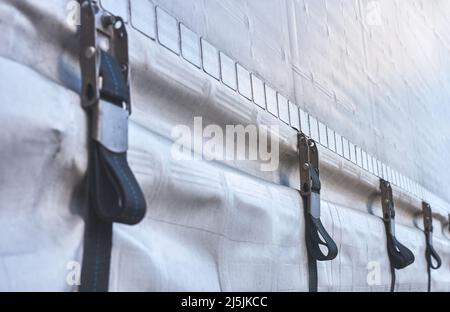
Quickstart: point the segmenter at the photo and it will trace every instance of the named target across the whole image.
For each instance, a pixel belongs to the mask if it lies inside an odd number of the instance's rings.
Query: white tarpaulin
[[[322,188],[322,222],[339,247],[339,254],[335,260],[319,263],[319,291],[389,291],[391,278],[378,187],[380,176],[393,182],[396,205],[397,238],[415,254],[415,263],[397,272],[396,291],[427,291],[425,237],[422,229],[421,200],[429,201],[434,210],[434,245],[443,260],[442,268],[432,272],[432,290],[450,291],[450,233],[445,221],[449,212],[450,167],[447,161],[450,150],[450,106],[445,104],[450,96],[450,81],[446,78],[450,64],[449,1],[440,1],[186,0],[102,0],[103,7],[125,18],[129,35],[132,99],[128,161],[147,199],[147,217],[137,226],[114,225],[114,230],[109,289],[113,291],[308,291],[308,274],[303,209],[299,192],[299,173],[296,152],[296,127],[321,143],[319,147]],[[72,274],[81,262],[86,204],[87,118],[80,101],[81,81],[78,58],[78,37],[73,24],[75,1],[1,0],[0,5],[0,92],[1,100],[0,167],[0,290],[76,291]],[[171,131],[179,124],[192,128],[196,116],[201,116],[204,124],[226,125],[233,124],[279,125],[280,166],[274,171],[260,171],[260,161],[173,160]]]

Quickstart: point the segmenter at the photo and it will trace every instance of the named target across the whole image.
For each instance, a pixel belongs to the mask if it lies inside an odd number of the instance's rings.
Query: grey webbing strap
[[[317,261],[328,261],[333,259],[338,255],[338,250],[337,246],[331,237],[325,229],[320,219],[320,195],[321,185],[319,175],[319,163],[317,146],[313,140],[307,138],[303,133],[298,133],[298,142],[300,173],[300,191],[304,205],[305,229],[305,234],[308,257],[309,283],[309,291],[316,292],[318,288],[318,282]],[[325,253],[320,249],[321,245],[328,251]]]
[[[422,202],[423,216],[424,227],[424,231],[426,242],[426,247],[425,254],[427,263],[428,285],[427,289],[429,293],[431,290],[431,269],[436,270],[440,268],[442,264],[441,258],[433,247],[432,238],[433,227],[432,222],[432,212],[431,207],[427,202]],[[435,262],[434,264],[433,259]]]
[[[83,106],[88,113],[90,124],[89,162],[88,169],[88,211],[86,219],[80,291],[107,291],[108,287],[113,223],[117,222],[132,225],[137,223],[144,217],[146,210],[145,198],[127,162],[128,136],[128,118],[131,112],[131,108],[128,79],[128,49],[126,28],[121,18],[103,14],[92,0],[81,1],[80,54],[80,61],[83,87],[82,96]],[[109,40],[109,48],[103,51],[97,44],[98,31]]]
[[[383,219],[385,227],[387,240],[387,250],[390,263],[391,279],[391,286],[390,291],[393,292],[395,288],[395,269],[402,269],[413,263],[415,260],[414,254],[405,246],[396,239],[395,232],[395,211],[391,184],[387,181],[380,179],[380,185],[382,205],[383,215]]]

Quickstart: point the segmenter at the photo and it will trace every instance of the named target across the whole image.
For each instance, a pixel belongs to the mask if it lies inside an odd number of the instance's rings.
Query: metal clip
[[[128,38],[124,22],[120,17],[113,16],[105,12],[98,7],[97,3],[91,0],[86,0],[81,2],[80,57],[82,80],[82,100],[84,109],[91,109],[92,115],[92,137],[110,151],[118,153],[125,152],[128,147],[128,117],[131,113],[131,104],[129,98]],[[114,88],[105,89],[107,81],[113,81]]]
[[[395,216],[395,212],[391,184],[387,181],[380,179],[380,185],[382,204],[383,218],[384,222],[388,225],[389,233],[395,237],[395,221],[394,223]]]
[[[313,140],[306,137],[303,133],[299,133],[298,136],[299,158],[300,164],[300,181],[301,185],[300,190],[301,195],[306,199],[306,206],[305,208],[309,214],[318,219],[320,218],[320,189],[319,170],[318,166],[319,166],[318,152],[316,144]]]

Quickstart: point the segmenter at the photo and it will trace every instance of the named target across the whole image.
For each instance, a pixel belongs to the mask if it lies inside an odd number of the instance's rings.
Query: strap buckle
[[[90,109],[92,113],[92,137],[110,151],[118,153],[125,152],[128,148],[128,118],[131,113],[129,78],[128,47],[128,37],[124,22],[121,18],[102,11],[93,0],[83,0],[81,4],[80,57],[82,80],[82,104],[85,109]]]
[[[389,234],[395,237],[395,221],[394,223],[395,216],[395,212],[393,199],[392,188],[391,184],[387,180],[380,179],[380,185],[382,205],[383,216],[383,220],[387,226],[388,231],[389,229]]]

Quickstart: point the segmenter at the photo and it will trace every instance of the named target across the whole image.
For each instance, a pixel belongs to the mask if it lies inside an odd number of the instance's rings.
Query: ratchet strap
[[[90,128],[88,174],[87,182],[88,194],[88,210],[85,221],[85,231],[80,290],[84,292],[108,291],[108,287],[113,228],[115,222],[131,225],[137,224],[144,217],[146,210],[145,198],[127,162],[128,138],[128,118],[131,112],[131,107],[128,77],[128,50],[127,33],[122,19],[105,13],[91,0],[81,1],[80,52],[80,60],[82,79],[82,104],[88,115]]]
[[[439,269],[442,263],[441,259],[434,248],[432,242],[432,234],[433,230],[432,219],[432,212],[430,204],[426,203],[427,202],[422,202],[424,228],[424,230],[426,241],[426,247],[425,254],[427,263],[428,285],[428,292],[432,291],[431,290],[431,269]],[[435,262],[434,264],[433,259]]]
[[[320,219],[320,195],[321,185],[319,175],[319,167],[318,150],[316,144],[313,139],[309,139],[302,133],[298,133],[298,144],[300,167],[300,193],[302,197],[304,205],[305,229],[305,234],[308,259],[309,283],[309,291],[313,292],[317,292],[318,288],[318,284],[317,261],[325,261],[332,260],[337,256],[338,252],[337,246],[325,229]],[[321,250],[321,246],[328,251],[325,253]]]
[[[395,212],[391,184],[387,181],[380,179],[380,185],[382,205],[383,217],[386,232],[388,257],[390,262],[391,280],[391,286],[390,291],[393,292],[395,288],[395,270],[403,269],[413,263],[415,260],[414,254],[405,246],[396,239],[395,232]]]

